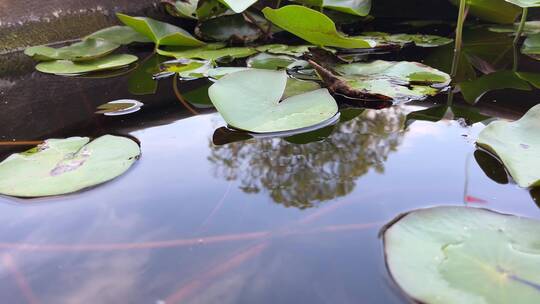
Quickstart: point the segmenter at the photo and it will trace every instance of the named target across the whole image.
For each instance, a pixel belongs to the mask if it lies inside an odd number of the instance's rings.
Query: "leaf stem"
[[[454,54],[452,65],[451,73],[451,77],[454,78],[458,71],[459,62],[461,54],[462,46],[463,32],[463,28],[466,17],[466,0],[461,0],[460,2],[458,19],[457,22],[455,41]]]
[[[523,11],[521,16],[521,20],[516,33],[515,36],[513,43],[514,51],[514,56],[513,71],[517,71],[519,63],[519,53],[518,44],[520,40],[525,27],[526,22],[528,14],[528,8],[523,8]]]

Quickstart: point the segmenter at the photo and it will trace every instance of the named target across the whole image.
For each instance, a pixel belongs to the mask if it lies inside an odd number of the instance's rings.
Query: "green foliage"
[[[416,210],[398,217],[383,231],[384,247],[387,266],[392,278],[407,295],[416,302],[427,303],[536,303],[538,299],[538,288],[540,281],[540,223],[535,220],[506,215],[482,209],[454,206]]]
[[[109,135],[105,135],[92,141],[86,137],[75,137],[64,139],[49,139],[29,153],[13,154],[0,163],[0,194],[22,197],[35,197],[67,194],[100,184],[120,176],[131,167],[140,154],[140,147],[132,140],[127,138]]]
[[[514,122],[498,121],[492,123],[479,134],[477,144],[481,147],[486,149],[498,157],[519,186],[523,187],[540,186],[540,104],[531,109],[519,120]]]
[[[325,88],[305,93],[297,92],[293,96],[289,91],[289,96],[285,96],[288,78],[284,71],[254,70],[234,73],[224,77],[209,88],[209,95],[214,105],[229,125],[239,129],[258,133],[287,131],[309,127],[325,121],[335,116],[338,110],[336,102]]]
[[[71,45],[55,49],[47,46],[35,46],[26,49],[24,53],[36,60],[41,61],[59,60],[82,61],[92,60],[109,54],[118,48],[120,45],[105,40],[97,39],[89,39],[72,44]]]
[[[348,37],[337,31],[336,26],[332,20],[324,14],[303,6],[295,5],[289,5],[278,9],[264,8],[263,11],[265,17],[273,23],[283,29],[313,44],[321,46],[330,46],[344,48],[369,48],[373,46],[368,41],[358,38]]]
[[[39,63],[36,67],[37,70],[44,73],[64,75],[69,76],[73,76],[86,73],[107,70],[123,68],[139,59],[136,56],[127,54],[115,54],[93,60],[77,62],[74,62],[66,60],[58,60]]]

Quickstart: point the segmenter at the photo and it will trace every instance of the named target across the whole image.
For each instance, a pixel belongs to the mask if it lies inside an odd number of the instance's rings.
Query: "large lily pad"
[[[137,56],[126,54],[119,54],[117,55],[111,55],[93,60],[90,61],[74,62],[66,60],[60,60],[43,62],[36,65],[36,69],[41,72],[45,73],[67,75],[77,75],[92,72],[106,70],[116,69],[124,67],[138,60]]]
[[[153,42],[149,38],[132,29],[131,27],[127,26],[112,26],[98,31],[91,34],[84,39],[100,39],[104,40],[121,45],[126,45],[135,42],[146,43]]]
[[[480,133],[477,142],[479,146],[486,149],[500,158],[510,174],[519,186],[523,187],[540,186],[540,105],[537,105],[528,111],[520,120],[513,122],[498,121],[490,124]]]
[[[23,153],[13,154],[0,163],[0,194],[21,197],[34,197],[58,195],[74,192],[106,182],[123,174],[137,159],[140,154],[140,149],[137,143],[130,139],[123,137],[106,135],[91,141],[86,137],[75,137],[64,139],[50,139],[33,149]]]
[[[193,37],[190,33],[179,27],[170,24],[145,17],[133,17],[123,14],[118,13],[117,16],[124,24],[132,28],[136,31],[152,40],[157,46],[163,45],[176,46],[203,46],[205,43]]]
[[[36,46],[25,49],[24,53],[36,60],[42,61],[59,60],[82,61],[90,60],[107,55],[117,49],[121,45],[101,39],[88,39],[83,41],[72,44],[71,45],[59,48],[54,48],[42,45],[43,46]]]
[[[506,24],[513,23],[518,15],[521,13],[521,9],[509,3],[504,0],[467,0],[468,10],[469,13],[487,21]],[[459,6],[460,0],[450,0],[450,2]]]
[[[489,27],[489,30],[493,32],[502,33],[516,33],[519,27],[519,23],[515,23],[512,25],[494,25]],[[523,30],[523,34],[526,35],[532,34],[536,34],[540,33],[540,21],[527,21],[524,26]]]
[[[259,133],[287,131],[309,127],[328,120],[337,114],[338,109],[336,102],[326,89],[319,89],[287,98],[282,100],[284,94],[286,90],[288,78],[286,72],[254,69],[230,74],[222,78],[209,88],[209,95],[214,105],[229,125],[238,129]]]
[[[496,304],[511,303],[529,304],[537,303],[540,296],[540,221],[496,213],[489,210],[454,206],[456,207],[438,207],[414,211],[399,217],[384,232],[384,245],[388,269],[395,281],[403,291],[416,301],[429,304],[444,303]]]
[[[236,14],[234,15],[228,15],[210,19],[199,24],[195,30],[197,35],[206,41],[230,41],[238,43],[245,43],[252,42],[263,36],[263,31],[257,26],[245,20],[244,16],[240,14]]]
[[[273,54],[279,54],[288,55],[292,56],[299,57],[303,55],[308,52],[310,47],[315,47],[312,45],[297,45],[299,46],[293,45],[293,46],[282,44],[267,44],[269,45],[264,45],[256,47],[256,51],[265,52]]]
[[[217,43],[215,44],[209,44],[203,47],[196,48],[174,47],[169,47],[165,49],[157,49],[158,54],[179,59],[198,59],[211,60],[213,61],[227,57],[234,58],[242,58],[250,56],[258,52],[254,48],[248,47],[226,47],[222,44]]]
[[[362,16],[368,15],[371,9],[371,0],[295,0],[293,1],[306,4],[311,6],[322,7],[342,12],[353,15]]]
[[[358,63],[338,65],[335,69],[341,79],[345,81],[349,88],[362,92],[367,96],[372,96],[398,102],[403,102],[423,99],[429,96],[435,95],[450,82],[450,76],[443,72],[420,63],[412,62],[396,62],[377,60],[369,63]],[[345,92],[337,92],[342,94],[349,95]]]
[[[536,7],[540,7],[540,0],[505,0],[505,1],[521,7],[523,8]]]
[[[322,13],[306,7],[297,5],[288,5],[279,9],[264,8],[263,13],[266,18],[279,27],[313,44],[321,46],[331,46],[343,48],[370,48],[373,46],[370,42],[360,38],[348,37],[343,34],[338,32],[334,23],[331,19]]]

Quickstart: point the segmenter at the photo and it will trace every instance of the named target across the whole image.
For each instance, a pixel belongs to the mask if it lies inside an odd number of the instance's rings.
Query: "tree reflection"
[[[214,166],[214,176],[240,182],[240,189],[246,193],[258,193],[266,190],[275,202],[288,207],[296,207],[302,209],[313,207],[318,203],[346,195],[353,191],[357,179],[372,169],[379,173],[384,173],[384,163],[391,152],[396,151],[402,140],[405,113],[401,107],[394,107],[383,110],[367,110],[355,119],[338,124],[332,134],[323,141],[300,145],[290,143],[283,139],[275,138],[254,139],[218,146],[211,143],[211,154],[208,159]]]

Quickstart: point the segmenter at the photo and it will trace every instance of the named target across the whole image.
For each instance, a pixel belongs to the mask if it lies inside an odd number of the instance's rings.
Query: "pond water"
[[[418,208],[440,205],[470,205],[540,219],[540,213],[531,193],[511,183],[503,183],[506,177],[501,166],[475,148],[476,135],[486,126],[482,122],[468,126],[465,120],[447,117],[438,122],[406,120],[409,113],[446,103],[446,94],[429,100],[382,109],[367,109],[354,115],[349,111],[328,137],[306,143],[297,143],[307,138],[257,138],[218,145],[224,142],[221,133],[213,133],[226,124],[214,110],[191,107],[200,114],[194,116],[174,95],[170,78],[161,80],[156,95],[134,95],[130,93],[130,75],[105,79],[67,78],[31,72],[3,79],[0,110],[1,157],[30,148],[22,142],[71,136],[130,135],[141,143],[142,157],[126,174],[110,182],[76,194],[40,199],[0,198],[0,297],[3,303],[407,303],[387,274],[379,231],[388,222],[401,213]],[[517,119],[540,99],[538,91],[499,90],[485,95],[475,108],[486,116]],[[94,114],[98,105],[121,98],[137,99],[145,104],[140,111],[128,115],[111,117]],[[382,58],[425,60],[436,66],[450,60],[440,48],[432,50],[409,48],[398,56],[390,54]],[[538,70],[538,64],[523,56],[521,65],[528,70]],[[455,104],[468,107],[456,94]]]

